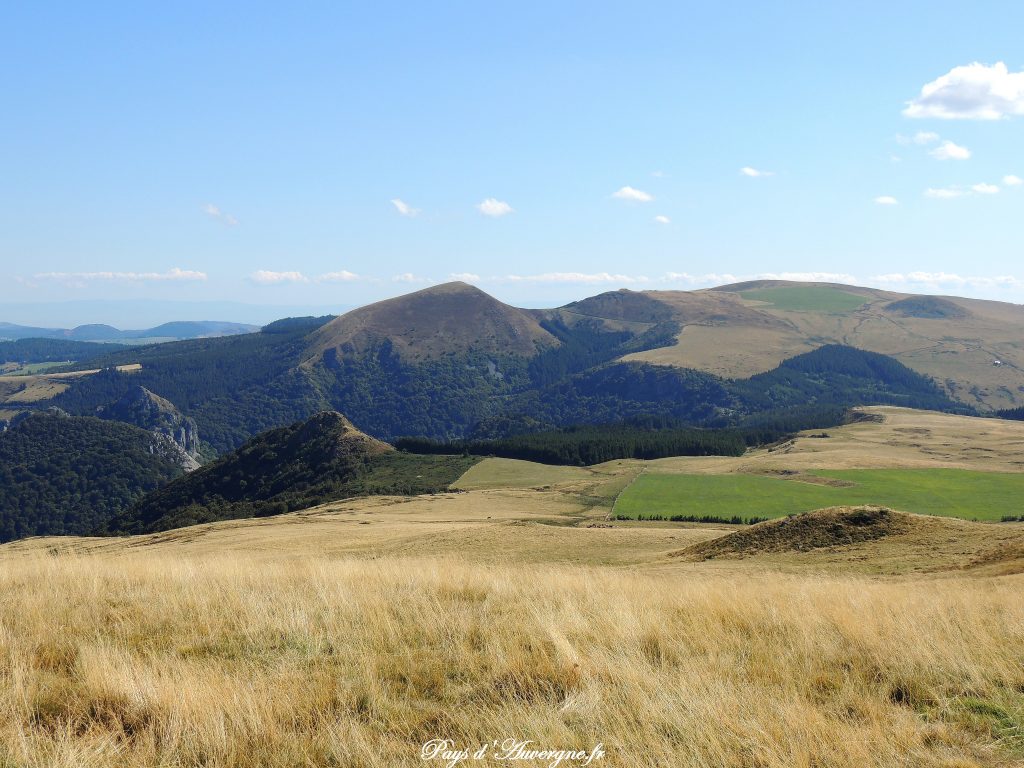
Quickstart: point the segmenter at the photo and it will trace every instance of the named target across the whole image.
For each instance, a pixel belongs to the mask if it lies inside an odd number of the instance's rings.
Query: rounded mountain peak
[[[342,357],[358,355],[379,345],[389,343],[393,351],[408,362],[417,362],[470,351],[494,354],[513,354],[529,357],[535,355],[540,348],[557,346],[558,340],[545,330],[533,314],[501,302],[475,286],[457,281],[428,287],[412,293],[372,304],[352,311],[329,322],[312,335],[308,360],[313,361],[329,353]]]

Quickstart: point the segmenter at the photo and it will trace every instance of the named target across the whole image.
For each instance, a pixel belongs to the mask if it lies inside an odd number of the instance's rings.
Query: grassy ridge
[[[728,519],[734,516],[770,518],[838,505],[877,504],[915,513],[997,521],[1008,514],[1019,514],[1024,493],[1024,475],[951,469],[815,470],[810,477],[836,481],[837,485],[818,484],[794,479],[736,474],[725,475],[643,474],[619,497],[614,510],[616,515],[628,518],[655,515],[715,516]]]

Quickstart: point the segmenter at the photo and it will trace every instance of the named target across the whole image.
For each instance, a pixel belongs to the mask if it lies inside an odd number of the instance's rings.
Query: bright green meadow
[[[772,518],[831,506],[873,504],[916,513],[997,522],[1003,515],[1024,515],[1024,474],[985,472],[954,469],[884,469],[880,470],[831,470],[808,473],[853,483],[844,487],[827,486],[799,480],[751,475],[697,475],[644,473],[619,496],[613,511],[617,516],[634,518],[639,515],[741,517]]]
[[[845,313],[858,308],[866,302],[866,298],[833,288],[814,286],[802,287],[801,286],[747,290],[742,293],[743,298],[766,302],[781,310],[825,312]]]

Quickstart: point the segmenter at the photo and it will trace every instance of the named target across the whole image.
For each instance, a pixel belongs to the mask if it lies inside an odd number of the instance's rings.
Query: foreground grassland
[[[876,581],[771,574],[739,581],[632,574],[595,568],[488,566],[432,559],[258,561],[238,556],[167,558],[131,552],[119,555],[21,556],[0,563],[0,677],[0,764],[34,766],[419,766],[418,745],[438,736],[471,746],[508,737],[530,738],[542,746],[585,749],[602,742],[608,766],[1010,766],[1024,759],[1024,627],[1019,580]]]
[[[683,515],[688,516],[708,515],[727,518],[737,514],[747,517],[771,518],[833,506],[867,504],[880,505],[920,514],[950,516],[987,521],[998,521],[1003,516],[1024,514],[1024,474],[986,472],[952,469],[871,469],[867,470],[817,470],[788,477],[749,475],[697,475],[644,473],[619,496],[614,509],[615,514],[622,517]]]
[[[466,473],[450,494],[350,499],[287,515],[214,523],[137,537],[29,539],[0,546],[0,768],[384,768],[441,765],[419,760],[422,742],[444,737],[467,749],[506,738],[529,739],[540,749],[607,749],[599,768],[850,768],[1009,768],[1024,762],[1024,526],[876,511],[868,532],[861,510],[834,510],[749,527],[608,520],[613,504],[651,477],[719,482],[765,481],[818,491],[850,490],[765,476],[782,471],[823,482],[845,482],[849,470],[878,482],[890,472],[969,472],[977,476],[1020,469],[1024,424],[871,408],[878,418],[736,458],[720,457],[611,462],[590,468],[554,468],[502,459],[485,459]]]

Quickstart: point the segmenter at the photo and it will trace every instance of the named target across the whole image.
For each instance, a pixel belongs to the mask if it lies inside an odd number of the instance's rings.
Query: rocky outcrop
[[[169,401],[141,386],[135,386],[115,403],[101,408],[97,415],[104,419],[115,420],[135,425],[153,433],[177,449],[168,448],[158,449],[156,445],[152,450],[170,450],[178,456],[179,463],[187,472],[199,468],[200,443],[198,429],[194,420],[184,415]]]

